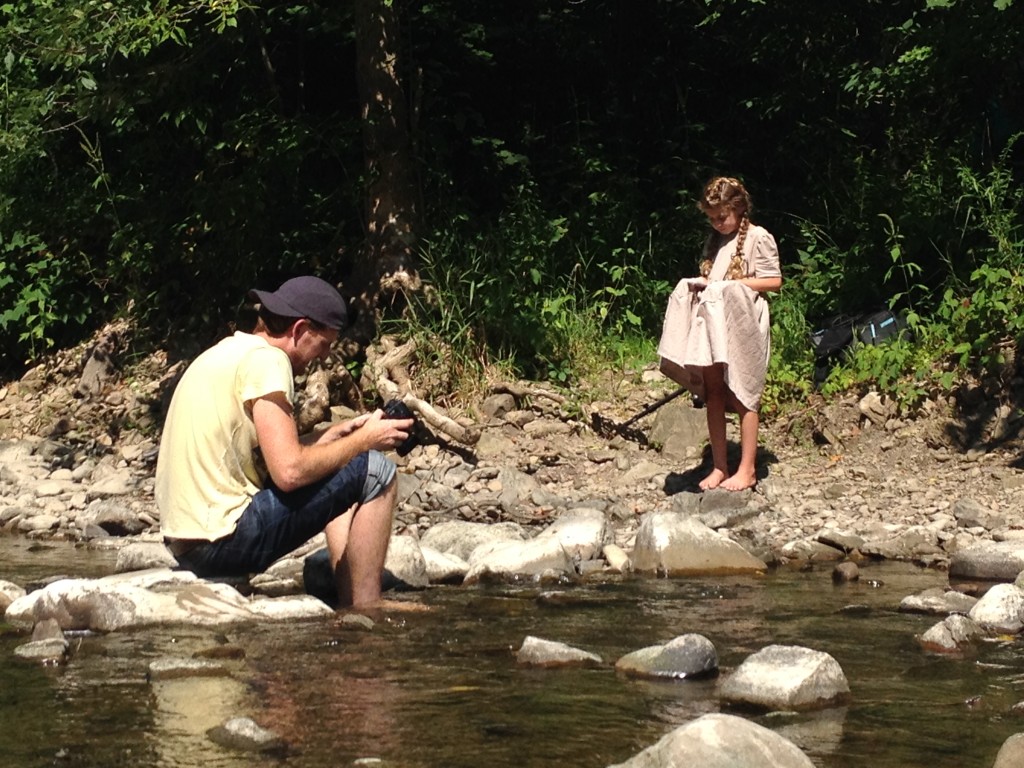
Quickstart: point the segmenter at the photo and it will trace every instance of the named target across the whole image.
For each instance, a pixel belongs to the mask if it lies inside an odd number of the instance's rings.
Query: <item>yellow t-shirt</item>
[[[166,537],[215,540],[232,533],[243,511],[265,483],[257,463],[257,437],[251,414],[251,401],[274,392],[283,392],[290,403],[294,401],[293,371],[287,355],[259,336],[238,332],[200,354],[187,369],[176,387],[164,425],[156,471],[155,497],[161,516],[161,530]]]

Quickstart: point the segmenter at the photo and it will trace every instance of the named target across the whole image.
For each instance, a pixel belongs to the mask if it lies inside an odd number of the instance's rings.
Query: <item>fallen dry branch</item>
[[[547,398],[561,405],[566,402],[566,397],[545,389],[540,388],[525,382],[502,382],[492,386],[492,391],[499,393],[505,393],[513,395],[518,400],[520,400],[532,397],[539,398]]]
[[[480,431],[474,428],[466,427],[454,420],[442,414],[427,402],[410,394],[405,394],[401,399],[412,411],[418,414],[423,421],[432,428],[448,436],[454,440],[464,445],[474,445],[479,441]]]

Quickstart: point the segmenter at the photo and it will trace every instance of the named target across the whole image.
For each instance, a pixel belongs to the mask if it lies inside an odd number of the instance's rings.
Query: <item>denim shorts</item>
[[[202,543],[177,558],[180,565],[202,577],[235,576],[261,572],[276,560],[297,548],[324,529],[328,523],[355,505],[368,502],[380,495],[393,481],[396,470],[394,463],[377,451],[370,451],[358,455],[337,472],[318,482],[291,492],[283,492],[273,487],[259,491],[243,513],[233,534],[209,543]]]

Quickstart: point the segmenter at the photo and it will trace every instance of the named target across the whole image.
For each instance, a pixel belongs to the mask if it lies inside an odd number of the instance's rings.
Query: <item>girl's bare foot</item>
[[[754,473],[742,473],[738,472],[720,483],[722,488],[731,491],[739,491],[751,488],[756,484],[756,477]]]
[[[702,490],[710,490],[718,487],[726,478],[726,473],[719,469],[713,469],[699,484],[699,488]]]

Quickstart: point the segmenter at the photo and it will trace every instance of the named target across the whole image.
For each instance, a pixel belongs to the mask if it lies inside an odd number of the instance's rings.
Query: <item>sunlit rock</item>
[[[905,612],[945,615],[957,612],[964,613],[970,611],[977,602],[977,598],[957,591],[940,587],[928,588],[917,595],[911,595],[903,598],[900,603],[899,610]]]
[[[469,561],[470,568],[466,575],[464,584],[472,584],[487,576],[509,577],[514,576],[540,576],[551,572],[562,573],[574,572],[573,561],[557,539],[553,537],[531,539],[527,541],[501,541],[483,545],[475,549]]]
[[[1013,581],[1024,568],[1024,541],[1013,540],[998,542],[987,542],[963,548],[954,552],[951,559],[949,574],[951,578],[972,579],[996,581]]]
[[[1024,733],[1018,733],[1012,735],[1006,739],[999,751],[992,768],[1018,768],[1024,764]]]
[[[467,562],[475,549],[480,546],[498,541],[523,541],[527,536],[520,525],[513,523],[497,523],[492,525],[462,521],[446,521],[433,526],[422,535],[420,541],[421,546],[428,546],[440,552],[451,554]]]
[[[837,661],[830,654],[798,646],[771,645],[746,658],[738,668],[725,679],[720,691],[723,701],[738,706],[746,706],[769,710],[801,710],[823,708],[848,701],[850,690],[846,677]]]
[[[274,732],[263,728],[249,718],[245,717],[232,718],[221,725],[210,729],[207,733],[208,737],[217,744],[232,749],[257,752],[276,751],[284,748],[285,744],[284,740]]]
[[[982,628],[974,621],[968,617],[957,614],[948,617],[930,628],[918,638],[918,643],[924,650],[936,653],[958,653],[969,647],[978,639],[984,635]]]
[[[431,547],[420,544],[421,552],[423,556],[427,577],[432,584],[461,583],[469,569],[469,564],[455,555],[438,551]]]
[[[296,598],[281,598],[277,600],[250,600],[226,584],[201,580],[189,572],[177,572],[164,569],[154,569],[94,579],[61,579],[15,600],[5,613],[7,621],[16,626],[27,628],[39,621],[53,618],[65,630],[88,630],[106,632],[157,625],[187,624],[206,626],[216,626],[259,619],[291,619],[324,616],[323,607],[315,601]]]
[[[722,534],[710,529],[695,519],[668,512],[656,512],[645,516],[638,530],[632,557],[633,569],[640,572],[654,572],[676,575],[758,572],[766,570],[766,564],[746,551],[743,547]]]
[[[603,663],[601,657],[559,642],[551,641],[532,636],[527,636],[516,654],[517,661],[520,665],[546,667],[587,666],[599,666]]]
[[[653,745],[625,762],[609,768],[675,768],[679,766],[698,766],[707,768],[813,768],[813,763],[796,745],[771,730],[740,717],[726,714],[708,714],[675,729]]]
[[[596,509],[575,509],[565,513],[536,537],[540,539],[551,537],[556,539],[571,557],[586,561],[596,558],[606,544],[613,543],[614,533],[604,513]]]
[[[986,629],[998,632],[1019,633],[1024,627],[1024,590],[1012,584],[996,584],[983,595],[969,612],[970,618]]]

